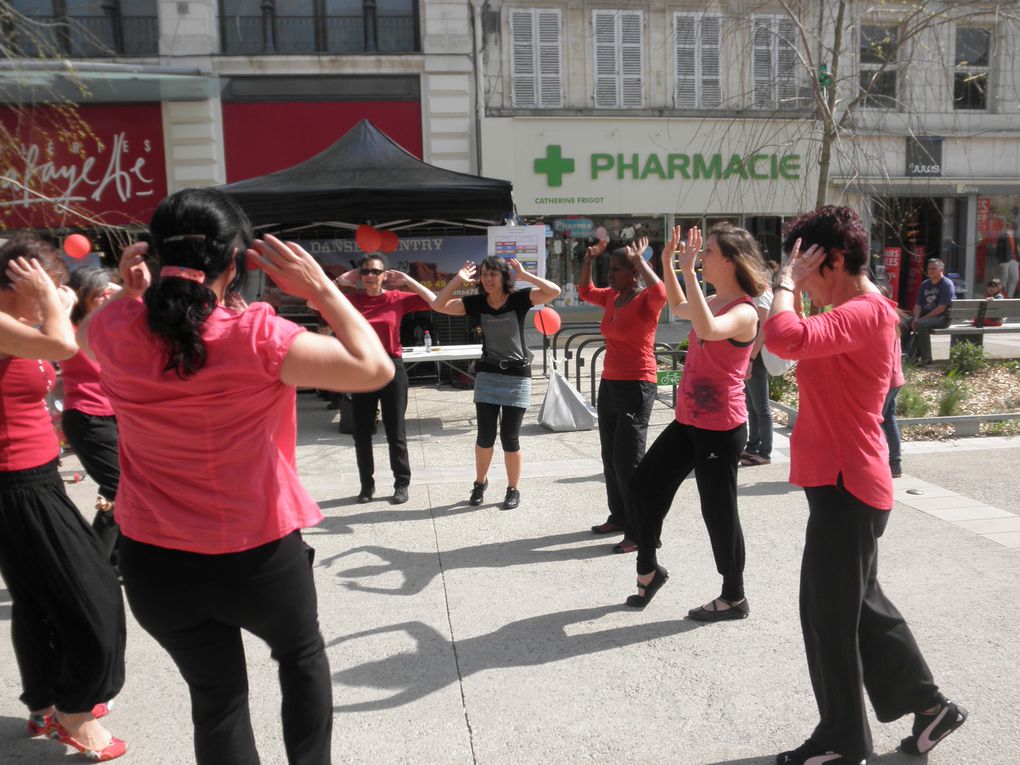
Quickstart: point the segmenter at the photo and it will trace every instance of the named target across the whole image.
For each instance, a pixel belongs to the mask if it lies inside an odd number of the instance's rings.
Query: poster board
[[[525,270],[544,279],[546,271],[546,225],[528,225],[526,226],[493,226],[488,228],[487,254],[517,259]]]

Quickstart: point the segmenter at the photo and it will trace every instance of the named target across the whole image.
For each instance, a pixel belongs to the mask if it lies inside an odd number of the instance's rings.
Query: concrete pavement
[[[741,514],[747,543],[746,585],[752,613],[746,621],[702,626],[685,618],[687,610],[716,596],[720,587],[692,480],[681,488],[665,526],[660,559],[673,576],[646,611],[621,605],[634,588],[634,557],[611,554],[612,539],[593,537],[587,529],[606,517],[597,432],[550,434],[536,423],[545,384],[539,377],[521,438],[525,463],[520,509],[500,510],[505,481],[498,451],[485,504],[468,507],[475,426],[470,391],[414,385],[407,416],[413,472],[410,503],[390,506],[385,439],[376,436],[378,500],[360,506],[352,438],[337,433],[335,415],[313,394],[299,395],[301,474],[328,518],[306,537],[315,548],[320,617],[334,677],[334,763],[654,763],[763,765],[810,734],[816,715],[801,642],[796,593],[807,506],[802,492],[787,484],[786,431],[778,430],[776,462],[740,473]],[[1020,633],[1015,605],[1020,599],[1020,547],[915,506],[922,500],[957,495],[1016,519],[1020,439],[971,439],[937,444],[907,444],[897,507],[882,544],[882,585],[908,619],[941,687],[972,712],[968,724],[930,754],[932,765],[1020,763],[1020,736],[1012,712],[1020,706]],[[193,761],[187,691],[168,657],[129,616],[128,679],[108,725],[130,744],[126,761],[151,765]],[[0,639],[0,762],[48,764],[66,760],[62,746],[24,737],[25,714],[10,640]],[[275,667],[262,643],[248,639],[252,715],[263,763],[284,763]],[[922,762],[893,752],[911,721],[880,725],[872,716],[876,755],[870,762],[896,765]],[[95,487],[88,481],[67,488],[91,518]],[[652,436],[670,420],[669,408],[655,405]],[[0,621],[10,621],[9,597],[0,589]],[[77,465],[70,457],[63,466],[68,475]]]

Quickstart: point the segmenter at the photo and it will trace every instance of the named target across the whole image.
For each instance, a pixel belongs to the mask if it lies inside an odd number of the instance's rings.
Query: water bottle
[[[425,329],[423,342],[424,346],[424,349],[426,353],[430,351],[432,346],[432,340],[429,331]]]

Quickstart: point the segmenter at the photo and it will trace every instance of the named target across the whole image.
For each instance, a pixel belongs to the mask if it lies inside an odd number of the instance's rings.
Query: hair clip
[[[206,275],[203,271],[190,268],[174,266],[163,266],[160,270],[160,278],[175,277],[190,280],[201,284],[205,282]]]
[[[197,241],[205,241],[207,235],[201,234],[182,234],[180,235],[175,235],[162,239],[163,243],[171,243],[173,242],[190,240]]]

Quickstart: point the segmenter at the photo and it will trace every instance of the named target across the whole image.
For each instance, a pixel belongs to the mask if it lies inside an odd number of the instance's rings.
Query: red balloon
[[[381,240],[379,247],[382,252],[389,254],[395,252],[399,245],[399,237],[394,231],[384,231],[380,233]]]
[[[65,253],[70,257],[77,260],[85,258],[91,250],[91,244],[88,238],[81,234],[72,234],[65,238],[63,245]]]
[[[382,237],[381,233],[372,227],[367,225],[360,225],[357,229],[355,235],[355,240],[359,248],[366,254],[379,251]]]
[[[546,306],[541,309],[535,314],[534,321],[536,329],[542,334],[546,336],[551,336],[558,332],[561,326],[561,317],[553,308]]]

